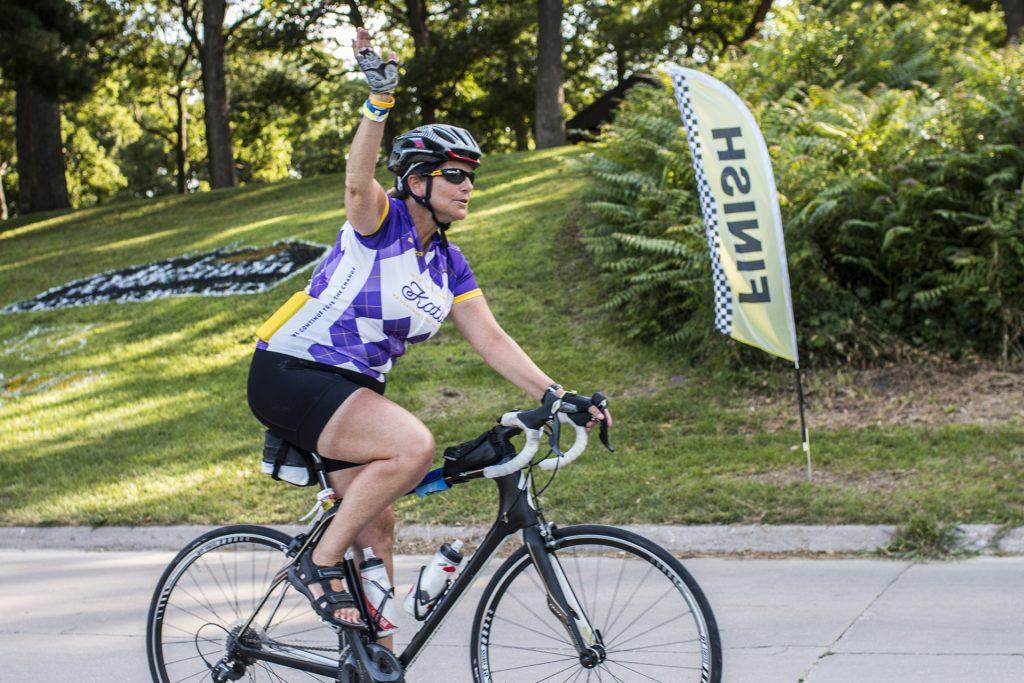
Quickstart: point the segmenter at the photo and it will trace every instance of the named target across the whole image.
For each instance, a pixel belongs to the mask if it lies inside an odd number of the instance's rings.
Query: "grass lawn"
[[[597,308],[602,297],[573,231],[582,181],[571,165],[574,149],[490,157],[480,177],[469,220],[453,228],[450,238],[463,248],[499,320],[547,372],[570,388],[605,390],[613,401],[615,454],[608,454],[595,443],[577,464],[561,473],[543,501],[551,517],[560,521],[698,523],[720,522],[847,523],[898,522],[911,512],[926,512],[946,521],[1011,523],[1024,520],[1024,426],[1017,420],[991,426],[893,427],[811,432],[818,475],[812,484],[798,476],[803,460],[796,430],[768,431],[766,415],[748,411],[749,380],[696,367],[669,351],[624,341],[611,316]],[[0,524],[141,524],[293,521],[308,508],[312,493],[272,481],[258,473],[262,429],[246,408],[245,382],[256,326],[308,279],[308,269],[264,294],[216,298],[188,297],[0,315]],[[0,231],[0,307],[97,272],[237,243],[259,246],[289,237],[331,244],[342,219],[342,177],[335,175],[191,196],[135,202],[15,221]],[[477,436],[505,409],[530,406],[530,400],[484,365],[449,324],[433,341],[410,348],[390,376],[388,396],[421,416],[443,446]],[[491,485],[479,482],[426,500],[404,499],[397,506],[405,521],[489,523],[495,507]],[[781,364],[776,382],[788,380],[789,371]]]

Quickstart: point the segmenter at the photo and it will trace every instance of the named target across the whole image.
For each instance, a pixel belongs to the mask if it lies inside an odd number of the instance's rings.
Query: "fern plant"
[[[986,41],[997,40],[998,15],[968,12],[957,3],[933,1],[906,6],[875,3],[836,3],[823,7],[800,2],[780,8],[773,27],[777,34],[714,66],[717,75],[736,89],[761,123],[777,175],[799,337],[810,355],[865,363],[919,349],[952,355],[987,354],[1008,362],[1021,356],[1024,283],[1020,226],[1024,152],[1024,64],[1020,46],[999,50]],[[632,90],[594,151],[582,162],[589,176],[587,246],[608,279],[609,307],[618,311],[630,335],[700,349],[712,330],[710,268],[688,150],[671,91],[640,87]]]

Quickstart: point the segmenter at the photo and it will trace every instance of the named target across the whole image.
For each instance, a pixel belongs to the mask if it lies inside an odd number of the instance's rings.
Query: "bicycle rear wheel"
[[[147,624],[147,651],[152,678],[159,683],[197,682],[211,679],[210,667],[224,657],[230,636],[239,636],[247,646],[336,668],[340,657],[338,634],[320,622],[305,598],[284,581],[278,584],[247,632],[239,632],[271,586],[276,573],[288,561],[285,552],[291,539],[288,535],[269,528],[246,525],[235,525],[214,530],[199,537],[183,549],[166,568],[154,593]],[[241,681],[286,681],[334,680],[260,660],[240,661],[235,665],[242,670]]]
[[[498,569],[481,598],[474,623],[471,644],[471,665],[476,682],[571,681],[694,681],[720,683],[722,669],[721,644],[715,619],[707,600],[694,579],[674,556],[650,541],[625,530],[592,524],[553,530],[559,546],[554,552],[576,597],[603,642],[606,657],[594,668],[584,666],[560,621],[550,612],[543,583],[525,547],[519,549]]]

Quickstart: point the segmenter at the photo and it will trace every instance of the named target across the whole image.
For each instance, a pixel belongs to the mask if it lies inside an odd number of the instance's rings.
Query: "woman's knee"
[[[412,467],[419,469],[424,473],[430,468],[434,457],[436,445],[433,436],[429,430],[421,424],[419,429],[413,431],[406,444],[402,457],[408,461]]]

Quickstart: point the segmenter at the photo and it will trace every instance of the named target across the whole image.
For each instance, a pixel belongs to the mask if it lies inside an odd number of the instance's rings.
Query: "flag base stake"
[[[813,473],[812,462],[807,428],[805,416],[805,403],[802,386],[802,378],[800,368],[798,362],[794,364],[796,385],[800,416],[801,428],[802,448],[806,455],[807,463],[807,475],[808,481],[812,481]]]

